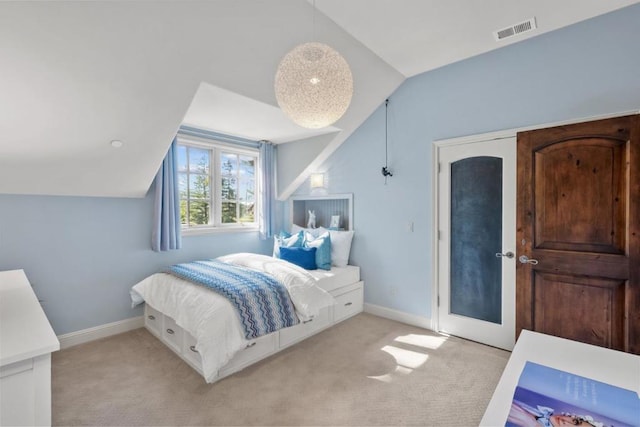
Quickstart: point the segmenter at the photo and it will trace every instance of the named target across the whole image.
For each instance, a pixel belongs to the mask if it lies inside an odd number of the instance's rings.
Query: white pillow
[[[332,265],[339,267],[345,267],[348,263],[354,231],[346,231],[328,230],[320,226],[321,233],[329,231],[331,242],[331,251]]]
[[[304,234],[302,233],[294,233],[291,237],[274,236],[274,242],[273,257],[280,258],[280,247],[288,247],[286,248],[295,247],[301,247],[303,242]]]

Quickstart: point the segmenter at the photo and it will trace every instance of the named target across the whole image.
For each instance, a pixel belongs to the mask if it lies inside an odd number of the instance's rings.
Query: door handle
[[[539,261],[535,259],[531,259],[529,258],[525,255],[521,255],[519,258],[519,262],[523,264],[527,264],[536,265],[540,262]]]
[[[494,255],[498,258],[507,257],[505,258],[511,259],[515,256],[513,252],[510,251],[503,254],[504,253],[497,253]]]

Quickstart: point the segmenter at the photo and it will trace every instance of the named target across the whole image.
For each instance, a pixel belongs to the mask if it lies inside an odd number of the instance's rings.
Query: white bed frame
[[[242,350],[236,354],[230,362],[221,369],[214,381],[221,379],[309,337],[331,326],[341,322],[363,311],[363,280],[328,291],[336,298],[334,305],[323,309],[318,317],[291,327],[286,328],[258,338],[252,341]],[[182,328],[178,326],[173,319],[145,303],[145,327],[154,335],[199,373],[203,375],[202,366],[200,356],[196,349],[196,339]]]
[[[221,379],[322,331],[363,311],[363,281],[358,281],[344,286],[325,288],[335,299],[334,305],[323,309],[318,316],[311,320],[274,332],[251,341],[246,348],[237,353],[228,364],[221,369],[214,381]],[[193,336],[176,324],[175,320],[145,303],[145,326],[148,330],[203,376],[201,357],[196,349],[196,340]],[[353,194],[334,194],[322,196],[295,196],[290,198],[290,212],[289,225],[294,222],[294,218],[298,218],[298,222],[303,222],[306,211],[310,208],[317,210],[318,214],[326,219],[335,214],[341,215],[341,224],[348,230],[353,230]],[[297,224],[303,227],[306,224]]]

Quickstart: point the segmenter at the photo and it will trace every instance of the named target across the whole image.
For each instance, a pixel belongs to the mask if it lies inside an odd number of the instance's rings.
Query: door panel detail
[[[622,327],[624,304],[625,281],[595,278],[575,277],[534,272],[534,287],[533,292],[535,301],[534,326],[536,331],[605,347],[622,348],[622,337],[619,333]],[[579,322],[567,322],[565,318],[576,318]]]
[[[545,146],[535,152],[535,209],[537,214],[535,220],[535,248],[540,249],[556,249],[589,252],[595,251],[599,252],[625,254],[625,208],[626,180],[624,175],[626,159],[626,141],[617,139],[597,138],[575,138]],[[581,191],[574,191],[577,187]]]

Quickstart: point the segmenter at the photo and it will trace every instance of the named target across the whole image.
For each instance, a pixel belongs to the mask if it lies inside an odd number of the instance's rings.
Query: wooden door
[[[517,335],[523,328],[614,349],[640,354],[640,117],[635,115],[518,133],[517,255],[521,258],[516,270],[516,323]]]

